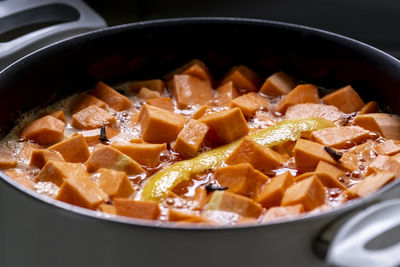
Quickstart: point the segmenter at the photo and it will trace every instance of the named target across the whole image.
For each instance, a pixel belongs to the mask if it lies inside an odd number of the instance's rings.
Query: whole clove
[[[337,151],[330,147],[326,146],[325,145],[324,149],[335,161],[339,161],[342,158],[343,154],[342,152]]]
[[[106,142],[110,142],[109,141],[106,137],[106,130],[105,126],[102,126],[100,129],[100,135],[99,139],[102,143]]]
[[[212,184],[207,184],[205,187],[205,188],[208,194],[209,193],[210,193],[214,191],[223,191],[228,189],[228,187],[222,187]]]

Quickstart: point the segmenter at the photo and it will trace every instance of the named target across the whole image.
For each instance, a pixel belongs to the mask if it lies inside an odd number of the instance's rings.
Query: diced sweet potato
[[[73,177],[88,177],[89,175],[85,169],[84,165],[77,163],[72,163],[59,161],[49,160],[43,167],[36,177],[36,181],[47,182],[51,182],[57,185],[57,186],[61,186],[64,180]]]
[[[73,104],[70,111],[72,115],[90,106],[95,105],[99,107],[100,108],[105,109],[107,105],[105,102],[93,96],[86,93],[82,93],[82,94],[78,96],[76,100]]]
[[[31,177],[29,172],[25,169],[4,169],[6,170],[2,170],[5,174],[11,178],[19,184],[23,186],[32,190],[35,190],[35,183],[33,182],[33,178]]]
[[[160,209],[158,203],[154,202],[146,201],[137,201],[132,199],[122,198],[115,198],[114,203],[116,210],[116,214],[118,215],[136,218],[154,220],[158,218],[160,214]]]
[[[215,178],[221,186],[229,188],[227,190],[230,192],[243,195],[252,198],[256,197],[262,185],[266,183],[269,179],[267,176],[256,170],[248,163],[243,163],[216,169],[214,173]]]
[[[276,72],[267,78],[260,90],[260,92],[267,95],[278,96],[282,95],[287,94],[292,90],[293,90],[298,82],[292,77],[283,72]]]
[[[293,153],[297,168],[303,172],[316,170],[315,169],[321,159],[322,160],[332,164],[336,164],[336,161],[325,151],[324,146],[315,142],[310,141],[303,139],[298,139],[294,148],[293,149]]]
[[[140,113],[139,110],[135,109],[136,108],[131,108],[130,110],[131,114],[130,119],[130,126],[133,128],[137,126],[139,122],[139,117]]]
[[[195,156],[198,152],[209,129],[207,124],[191,119],[185,126],[179,134],[174,145],[174,150],[178,152],[184,156],[189,158]]]
[[[58,151],[62,156],[65,161],[70,162],[76,163],[79,162],[85,162],[88,158],[90,154],[87,144],[83,136],[81,135],[77,135],[75,136],[70,138],[56,144],[47,148],[50,150]]]
[[[287,108],[294,105],[298,104],[307,103],[319,103],[319,98],[318,91],[316,86],[311,84],[302,84],[297,86],[290,92],[290,93],[285,96],[279,105],[277,110],[281,113],[285,113]]]
[[[19,160],[24,162],[24,163],[28,164],[30,160],[32,152],[35,150],[39,149],[43,149],[44,147],[35,143],[28,142],[24,142],[19,152],[18,157]]]
[[[11,152],[6,150],[7,149],[0,148],[0,169],[9,168],[13,168],[17,166],[18,164],[18,160],[13,156]]]
[[[242,141],[226,160],[226,163],[231,165],[234,164],[245,163],[249,163],[256,169],[263,171],[268,171],[283,164],[285,160],[279,153],[256,142],[251,139],[246,137]]]
[[[216,191],[212,193],[209,201],[205,207],[206,210],[220,210],[224,211],[233,212],[245,217],[255,217],[255,218],[259,217],[262,212],[262,207],[257,203],[246,197],[240,195],[225,191]]]
[[[118,150],[127,155],[140,164],[151,167],[156,167],[160,162],[160,153],[167,148],[167,144],[159,144],[137,143],[129,143],[121,141],[116,141],[111,144],[112,147]]]
[[[234,86],[232,81],[230,81],[226,83],[217,88],[216,93],[216,102],[218,106],[229,106],[231,101],[238,96],[238,93],[235,87]]]
[[[316,170],[315,168],[315,173],[318,174],[324,174],[329,176],[333,179],[337,180],[342,176],[345,174],[345,170],[342,169],[334,165],[321,160],[318,164]]]
[[[271,179],[270,183],[265,184],[258,196],[257,201],[258,202],[265,207],[279,206],[283,197],[284,193],[288,187],[292,185],[295,181],[293,177],[290,172],[286,172]]]
[[[370,113],[372,114],[358,115],[354,120],[354,124],[360,126],[365,129],[371,131],[377,132],[385,138],[390,139],[400,140],[400,119],[396,116],[392,114],[378,113]]]
[[[64,161],[64,159],[62,155],[57,151],[50,150],[46,149],[37,149],[39,150],[34,150],[31,155],[31,157],[29,165],[39,167],[37,168],[42,168],[49,160],[58,161]]]
[[[146,104],[158,107],[169,111],[174,112],[174,105],[170,97],[162,97],[158,98],[148,99],[146,102]]]
[[[389,172],[385,172],[379,171],[379,172],[372,174],[368,176],[363,180],[360,183],[356,184],[349,188],[348,193],[349,193],[351,197],[364,197],[376,191],[383,186],[394,180],[396,177],[395,173]]]
[[[368,166],[367,175],[372,174],[370,173],[376,172],[373,170],[379,170],[393,173],[397,176],[400,176],[400,162],[396,161],[396,160],[389,156],[385,156],[379,155],[376,159],[372,161],[370,165]]]
[[[375,146],[375,151],[380,155],[384,155],[391,156],[400,152],[400,144],[397,142],[393,140],[385,140],[385,141],[376,145]]]
[[[363,106],[358,113],[358,115],[362,115],[372,113],[377,113],[379,110],[379,106],[377,102],[375,101],[370,101]]]
[[[164,91],[165,85],[163,81],[159,79],[153,79],[151,80],[145,80],[132,82],[127,85],[128,89],[129,90],[133,92],[138,92],[141,88],[145,87],[149,89],[154,91],[158,91],[159,93],[163,93]]]
[[[311,133],[312,139],[321,144],[335,148],[341,149],[345,148],[349,148],[369,138],[370,138],[370,132],[358,126],[345,126],[341,127],[335,127],[327,128],[320,130],[314,131]]]
[[[93,95],[106,103],[112,108],[117,111],[120,111],[125,110],[130,108],[132,104],[130,100],[129,99],[101,81],[99,81],[94,88],[92,93]]]
[[[259,110],[260,111],[256,111],[255,114],[250,122],[252,124],[251,127],[252,128],[260,129],[268,127],[277,123],[278,121],[269,114],[266,112]]]
[[[179,133],[183,128],[186,122],[187,122],[187,118],[182,115],[167,111],[163,109],[153,106],[145,104],[142,108],[139,115],[139,124],[141,125],[142,135],[143,140],[147,142],[161,143],[170,142],[176,139]]]
[[[98,144],[93,151],[89,157],[86,163],[87,169],[89,172],[93,172],[101,168],[105,168],[120,171],[124,171],[128,175],[134,175],[145,172],[138,163],[128,156],[121,152],[111,147],[100,144]]]
[[[182,221],[194,223],[209,223],[210,221],[206,218],[202,216],[197,212],[193,212],[183,211],[175,209],[169,209],[168,216],[168,220],[174,222],[182,222]]]
[[[154,91],[148,88],[144,87],[142,87],[139,92],[138,91],[137,97],[144,99],[151,99],[158,98],[160,97],[160,93],[158,91]]]
[[[66,118],[64,112],[65,111],[60,110],[58,111],[56,111],[49,114],[51,116],[52,116],[57,119],[65,123],[66,123]]]
[[[266,222],[284,219],[287,219],[299,216],[300,214],[304,212],[304,208],[302,204],[297,204],[292,206],[276,207],[271,207],[271,208],[267,210],[263,217],[262,222]]]
[[[299,182],[303,180],[307,179],[311,177],[315,177],[319,179],[319,180],[325,187],[332,188],[339,188],[343,190],[347,189],[346,188],[337,178],[335,178],[331,175],[325,173],[309,172],[296,177],[296,182]]]
[[[214,93],[209,82],[198,78],[194,76],[183,74],[178,75],[174,75],[172,80],[168,83],[172,94],[176,101],[178,108],[187,108],[188,106],[209,104],[214,98]]]
[[[344,120],[344,113],[338,110],[338,108],[334,106],[321,104],[309,103],[299,104],[288,107],[285,116],[288,119],[299,119],[313,117],[317,117],[326,119],[331,121],[339,125],[343,125],[345,121]]]
[[[243,113],[246,117],[250,117],[254,115],[255,112],[259,109],[267,109],[269,104],[269,100],[265,98],[259,94],[254,92],[251,92],[238,97],[237,97],[231,101],[230,106],[232,108],[237,107],[241,109]]]
[[[210,73],[208,69],[205,64],[201,61],[197,59],[194,59],[172,72],[166,75],[166,80],[170,80],[175,74],[184,74],[191,75],[200,79],[207,81],[211,84],[212,84],[212,78]]]
[[[88,176],[73,175],[64,180],[64,181],[55,199],[85,208],[91,209],[95,209],[98,205],[106,200],[107,196],[102,190],[98,188],[96,184],[90,180]]]
[[[116,210],[114,205],[103,203],[101,203],[98,207],[99,210],[106,213],[114,215],[116,214]]]
[[[198,119],[205,115],[207,110],[209,109],[209,106],[207,105],[203,105],[197,109],[192,115],[192,118],[197,120]]]
[[[288,206],[298,204],[302,204],[307,212],[325,203],[325,188],[316,176],[308,178],[292,185],[286,190],[283,197],[281,202],[282,206]]]
[[[72,117],[72,126],[79,129],[83,129],[87,130],[99,128],[102,126],[107,126],[112,125],[116,123],[116,118],[109,113],[105,110],[98,107],[99,106],[92,105],[76,113]]]
[[[81,131],[73,134],[72,137],[79,135],[82,135],[85,141],[88,146],[94,146],[102,142],[99,140],[100,136],[100,129],[95,129],[91,130]],[[106,138],[110,140],[112,138],[116,136],[120,133],[120,130],[112,127],[105,127],[106,137]]]
[[[99,187],[108,195],[113,198],[114,197],[129,197],[134,191],[133,187],[126,174],[123,172],[101,168],[95,173],[99,175],[98,183]]]
[[[239,65],[241,66],[235,66],[230,69],[222,80],[220,84],[224,84],[230,81],[232,81],[236,89],[241,92],[257,92],[259,89],[261,84],[260,79],[256,72],[243,65]]]
[[[355,90],[349,85],[348,85],[329,94],[322,98],[323,103],[330,105],[336,106],[339,110],[345,113],[350,113],[359,111],[364,105],[363,101]]]
[[[207,124],[210,128],[210,130],[217,140],[217,142],[224,143],[230,143],[235,140],[247,134],[249,130],[245,119],[242,112],[239,108],[234,108],[205,115],[199,121]]]
[[[65,126],[65,123],[49,115],[36,120],[29,124],[21,130],[20,137],[26,140],[31,140],[39,144],[44,145],[51,145],[58,142],[62,140]]]

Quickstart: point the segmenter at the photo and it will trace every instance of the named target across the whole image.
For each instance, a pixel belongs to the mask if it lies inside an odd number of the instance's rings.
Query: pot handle
[[[400,224],[400,199],[389,200],[373,205],[357,214],[345,223],[336,234],[328,250],[327,259],[329,264],[341,266],[361,266],[365,267],[372,266],[400,266],[400,242],[389,247],[377,250],[366,249],[367,243],[377,237]]]
[[[46,45],[73,35],[100,28],[106,27],[105,21],[85,3],[79,0],[6,0],[0,2],[0,32],[0,70],[7,66],[17,59]],[[31,29],[35,26],[37,27],[40,25],[51,25],[27,33],[14,39],[10,39],[17,33]],[[6,38],[3,37],[8,34]]]

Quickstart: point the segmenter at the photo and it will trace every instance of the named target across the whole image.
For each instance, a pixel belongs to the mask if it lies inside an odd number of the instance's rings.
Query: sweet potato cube
[[[234,86],[232,81],[226,82],[228,83],[223,84],[217,88],[216,93],[216,102],[218,106],[229,106],[231,101],[239,95],[235,87]]]
[[[158,91],[154,91],[145,87],[142,87],[139,92],[138,91],[137,97],[144,99],[151,99],[158,98],[160,97],[160,93]]]
[[[145,104],[143,105],[139,115],[139,124],[141,125],[142,135],[143,140],[147,142],[159,143],[163,143],[170,142],[176,139],[179,133],[183,128],[186,122],[187,122],[187,118],[182,115],[167,111],[163,109],[153,106]]]
[[[209,126],[211,131],[217,140],[217,142],[224,143],[230,143],[235,140],[247,134],[249,130],[248,126],[243,114],[239,108],[234,108],[205,115],[199,121],[204,123]]]
[[[370,175],[365,178],[360,183],[356,184],[349,188],[348,193],[353,197],[364,197],[376,191],[396,178],[395,174],[391,172],[386,172],[380,171],[378,172]]]
[[[345,121],[344,120],[344,112],[339,111],[337,107],[323,104],[306,103],[304,104],[299,104],[288,107],[285,116],[288,119],[300,119],[312,117],[317,117],[329,120],[339,125],[343,125]]]
[[[17,166],[18,164],[18,160],[12,155],[10,151],[8,151],[5,149],[0,148],[0,169],[9,168],[13,168]]]
[[[90,95],[86,93],[83,93],[79,95],[73,104],[70,110],[71,114],[74,114],[90,106],[95,105],[99,107],[100,108],[105,109],[107,105],[105,102],[94,96]]]
[[[116,210],[116,214],[118,215],[136,218],[154,220],[158,218],[160,214],[160,209],[158,203],[149,201],[139,201],[131,199],[123,198],[115,198],[114,203]]]
[[[400,118],[392,114],[378,113],[370,113],[372,114],[358,115],[354,120],[354,124],[360,126],[365,129],[371,131],[377,132],[383,137],[389,139],[400,140]]]
[[[257,202],[259,202],[262,206],[266,207],[279,206],[283,197],[284,193],[288,187],[292,185],[295,181],[293,177],[290,172],[286,172],[271,179],[271,181],[263,186],[257,198]]]
[[[209,129],[207,124],[191,119],[185,126],[179,134],[174,145],[174,150],[181,154],[185,157],[189,158],[195,156],[198,152]]]
[[[203,105],[201,106],[192,114],[192,118],[197,120],[198,119],[205,115],[207,111],[209,108],[209,106],[207,105]]]
[[[302,84],[297,86],[290,92],[290,93],[285,96],[279,105],[277,110],[281,113],[285,113],[287,108],[294,105],[298,104],[307,103],[314,103],[318,104],[319,102],[319,98],[318,91],[316,86],[311,84]]]
[[[261,84],[260,79],[256,72],[243,65],[239,65],[241,66],[235,66],[230,69],[222,80],[220,84],[224,84],[230,81],[232,81],[236,89],[241,92],[257,92],[259,89]]]
[[[292,77],[283,72],[276,72],[267,78],[260,90],[260,92],[267,95],[278,96],[287,94],[292,90],[293,90],[298,82]]]
[[[287,219],[295,217],[297,217],[302,213],[304,212],[304,208],[302,204],[297,204],[292,206],[274,207],[269,208],[265,214],[264,215],[262,221],[265,222],[274,221],[283,219]]]
[[[43,167],[36,177],[36,181],[45,182],[51,182],[57,185],[57,186],[61,186],[64,180],[73,177],[88,177],[89,175],[85,169],[84,165],[77,163],[72,163],[59,161],[49,160]]]
[[[293,153],[297,168],[304,172],[309,171],[313,171],[321,160],[332,164],[336,164],[336,161],[325,151],[324,146],[315,142],[310,141],[303,139],[298,139],[294,148],[293,149]]]
[[[262,207],[257,203],[246,197],[240,195],[225,191],[216,191],[212,193],[209,201],[205,207],[206,210],[220,210],[224,211],[233,212],[245,217],[255,217],[255,218],[259,217],[262,212]]]
[[[262,185],[266,183],[269,179],[269,177],[258,171],[254,169],[251,165],[247,163],[238,164],[216,169],[214,173],[215,178],[221,186],[229,188],[227,190],[230,192],[243,195],[252,198],[256,197]]]
[[[379,106],[377,102],[375,101],[370,101],[363,106],[358,113],[358,115],[362,115],[372,113],[377,113],[379,110]]]
[[[306,179],[292,185],[286,190],[283,197],[281,202],[282,206],[288,206],[298,204],[302,204],[305,210],[309,211],[325,203],[325,188],[316,176],[311,177]]]
[[[94,146],[102,142],[99,140],[100,136],[100,129],[98,128],[99,129],[95,129],[83,131],[78,132],[73,134],[72,137],[79,135],[82,135],[85,141],[88,146]],[[112,127],[105,127],[106,137],[106,138],[110,140],[112,138],[116,136],[120,133],[120,130]]]
[[[209,82],[198,78],[194,76],[183,74],[178,75],[174,75],[171,81],[168,83],[172,94],[176,101],[178,108],[187,108],[188,106],[209,104],[214,98],[214,92]]]
[[[391,156],[400,152],[400,144],[397,142],[393,140],[385,140],[385,141],[376,145],[375,146],[375,151],[380,155],[384,155]]]
[[[342,176],[345,174],[345,170],[344,170],[339,167],[321,160],[318,164],[315,170],[316,175],[320,174],[324,174],[329,176],[333,179],[337,180]]]
[[[87,130],[99,128],[102,126],[108,126],[112,125],[116,123],[116,118],[107,111],[102,109],[95,105],[92,105],[76,113],[72,117],[72,126],[78,129],[82,129]]]
[[[251,139],[246,137],[241,142],[235,150],[231,154],[226,160],[226,163],[231,165],[234,164],[245,163],[249,163],[256,169],[263,171],[268,171],[283,164],[285,161],[284,157],[277,152],[260,144],[259,144]]]
[[[35,150],[40,149],[44,149],[44,147],[35,143],[27,142],[23,142],[23,144],[18,154],[18,159],[23,162],[27,164],[29,164],[31,157],[32,152]]]
[[[49,114],[51,116],[52,116],[57,119],[65,123],[66,123],[66,118],[64,112],[65,111],[60,110],[58,111],[56,111]]]
[[[174,112],[174,105],[170,97],[162,97],[158,98],[148,99],[146,102],[146,104],[158,107],[169,111]]]
[[[114,148],[100,144],[96,145],[96,146],[86,162],[87,169],[89,172],[93,172],[101,168],[111,169],[124,172],[128,175],[134,175],[139,174],[145,172],[138,163],[128,156]]]
[[[129,197],[134,191],[131,183],[127,176],[124,172],[112,170],[102,168],[97,170],[96,174],[98,174],[98,184],[101,189],[108,195],[113,198],[114,197]]]
[[[34,150],[31,155],[31,157],[29,165],[39,167],[37,168],[42,168],[49,160],[60,161],[64,161],[64,159],[62,155],[57,151],[50,150],[46,149],[37,149],[39,150]]]
[[[21,185],[25,187],[30,189],[35,190],[35,184],[33,181],[33,179],[27,169],[6,169],[1,171],[5,172],[3,173],[5,174]]]
[[[336,106],[338,109],[345,113],[350,113],[359,111],[364,105],[363,101],[355,90],[349,85],[348,85],[329,94],[322,98],[323,103],[330,105]]]
[[[129,99],[101,81],[99,81],[94,88],[92,93],[93,95],[106,103],[112,108],[117,111],[120,111],[125,110],[130,108],[132,104],[130,100]]]
[[[320,130],[314,131],[311,133],[312,139],[321,144],[335,148],[341,149],[344,148],[348,148],[354,146],[354,143],[357,144],[369,138],[370,136],[369,134],[370,132],[358,126],[345,126],[341,127],[335,127],[327,128]]]
[[[154,79],[150,80],[145,80],[132,82],[127,85],[128,89],[129,90],[133,92],[137,92],[142,88],[144,87],[157,92],[162,93],[164,92],[165,85],[163,81],[159,79]]]
[[[21,130],[20,137],[27,140],[31,140],[41,145],[51,145],[58,142],[62,140],[65,126],[65,123],[57,119],[52,116],[48,115],[34,121],[29,124]]]
[[[237,97],[231,101],[230,106],[231,108],[238,107],[242,110],[243,114],[247,117],[249,117],[253,116],[256,111],[260,109],[267,109],[269,104],[269,100],[259,94],[254,92],[251,92],[238,97]]]
[[[114,215],[116,214],[116,210],[114,205],[103,203],[101,203],[98,207],[99,210],[106,213]]]
[[[211,84],[212,82],[212,78],[210,73],[208,69],[205,64],[201,61],[197,59],[194,59],[172,72],[166,75],[166,80],[170,80],[175,74],[184,74],[191,75],[200,79],[207,81]]]
[[[62,184],[58,194],[57,193],[56,199],[65,202],[85,208],[92,209],[96,209],[96,207],[107,199],[107,195],[100,189],[98,187],[95,183],[90,180],[88,176],[73,175],[64,180],[63,184]]]
[[[47,149],[57,151],[61,154],[65,161],[70,162],[76,163],[79,162],[85,162],[88,158],[90,154],[87,144],[84,137],[81,135],[77,135],[56,144]]]
[[[372,161],[368,167],[367,174],[368,175],[378,170],[394,173],[396,176],[400,176],[400,162],[396,161],[397,160],[392,157],[388,156],[379,155],[376,159]]]
[[[348,189],[337,179],[328,174],[325,173],[309,172],[296,177],[296,182],[299,182],[303,180],[307,179],[311,177],[315,177],[319,179],[319,180],[325,187],[332,188],[339,188],[343,190],[344,190]]]
[[[166,143],[162,144],[135,143],[129,143],[120,141],[116,141],[111,144],[112,147],[127,155],[140,164],[151,167],[156,167],[160,162],[160,153],[168,148],[167,147]]]
[[[193,212],[183,211],[175,209],[169,209],[168,216],[168,220],[174,222],[182,222],[201,223],[209,223],[210,221],[206,218],[202,216],[197,212]]]

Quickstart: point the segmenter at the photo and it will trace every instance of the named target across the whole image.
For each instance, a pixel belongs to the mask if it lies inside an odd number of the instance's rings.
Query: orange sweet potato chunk
[[[169,111],[174,112],[174,104],[171,99],[170,97],[162,97],[158,98],[148,99],[146,102],[146,104],[158,107]]]
[[[318,91],[316,86],[311,84],[302,84],[297,86],[290,92],[290,93],[285,96],[279,105],[277,110],[281,113],[285,113],[287,108],[294,105],[298,104],[307,103],[319,103],[319,98]]]
[[[363,101],[355,90],[349,85],[330,93],[322,98],[323,103],[330,105],[336,106],[338,109],[345,113],[350,113],[359,111],[364,105]]]
[[[106,103],[96,97],[93,96],[86,93],[83,93],[79,95],[71,107],[70,111],[72,115],[90,106],[95,105],[99,107],[100,108],[105,109],[107,105]]]
[[[123,172],[102,168],[97,170],[96,174],[98,174],[98,184],[101,189],[108,195],[112,198],[115,197],[129,197],[134,191],[133,187],[126,174]]]
[[[241,142],[235,150],[231,154],[226,160],[226,163],[231,165],[234,164],[245,163],[249,163],[256,169],[263,171],[267,171],[271,170],[276,167],[281,166],[285,162],[285,158],[277,152],[260,144],[259,144],[251,139],[246,137]]]
[[[143,105],[139,115],[139,123],[141,126],[142,136],[143,140],[147,142],[158,143],[163,143],[170,142],[176,139],[179,133],[183,128],[186,122],[187,122],[187,118],[182,115],[167,111],[163,109],[153,106],[145,104]]]
[[[365,129],[371,131],[377,132],[383,137],[389,139],[400,140],[400,118],[392,114],[380,113],[371,113],[369,114],[361,115],[357,116],[354,120],[354,124],[360,126]]]
[[[363,106],[358,113],[358,115],[362,115],[372,113],[377,113],[379,110],[379,106],[377,102],[375,101],[370,101]]]
[[[133,92],[137,92],[142,88],[144,87],[157,92],[162,93],[164,92],[165,84],[162,80],[158,79],[154,79],[150,80],[145,80],[132,82],[127,85],[128,89],[129,90]]]
[[[116,210],[114,205],[103,203],[101,203],[98,207],[99,210],[106,213],[114,215],[116,214]]]
[[[124,172],[128,175],[135,175],[145,172],[138,163],[128,156],[114,148],[100,144],[96,145],[96,146],[86,162],[87,169],[89,172],[93,172],[99,169],[104,168],[111,169]]]
[[[345,121],[344,118],[344,113],[340,111],[334,106],[321,104],[309,103],[302,104],[298,104],[293,106],[289,106],[284,116],[288,119],[299,119],[313,117],[317,117],[329,120],[339,125],[343,125]]]
[[[300,170],[304,172],[309,171],[313,171],[321,160],[332,164],[336,164],[336,161],[325,151],[324,146],[315,142],[310,141],[303,139],[298,139],[294,148],[293,149],[293,153],[296,164],[296,167]]]
[[[168,220],[174,222],[178,222],[197,223],[210,223],[210,221],[199,213],[197,212],[191,212],[174,209],[169,209],[168,216]]]
[[[158,203],[149,201],[139,201],[131,199],[123,198],[115,198],[114,203],[116,210],[116,214],[118,215],[136,218],[154,220],[158,218],[160,214],[160,209]]]
[[[283,72],[276,72],[267,78],[260,90],[260,92],[267,95],[278,96],[287,94],[292,90],[294,89],[298,82],[292,77],[287,74]]]
[[[120,111],[125,110],[130,108],[132,104],[130,100],[129,99],[101,81],[99,81],[94,88],[92,93],[93,95],[106,103],[112,108],[117,111]]]
[[[0,148],[0,169],[9,168],[13,168],[17,166],[18,164],[18,160],[13,156],[11,152],[6,150],[7,149]]]
[[[287,219],[299,216],[300,215],[304,212],[304,208],[302,204],[295,204],[297,205],[278,207],[272,207],[267,210],[263,217],[262,222],[269,222],[283,219]]]
[[[327,128],[320,130],[314,131],[311,133],[312,139],[321,144],[335,148],[342,149],[351,147],[369,138],[370,136],[369,134],[370,132],[358,126],[345,126],[341,127],[335,127]]]
[[[238,97],[237,97],[231,101],[230,106],[232,108],[237,107],[241,109],[243,113],[246,117],[250,117],[254,115],[257,110],[262,109],[268,109],[269,102],[268,99],[255,92],[251,92]]]
[[[172,95],[175,99],[178,107],[179,108],[183,109],[193,105],[202,105],[211,103],[214,98],[214,92],[209,82],[205,81],[194,76],[183,74],[179,75],[174,75],[172,79],[168,84]]]
[[[81,135],[77,135],[56,144],[47,149],[57,151],[61,154],[65,161],[70,162],[76,163],[79,162],[85,162],[88,158],[90,154],[87,144],[84,137]]]
[[[93,129],[91,130],[80,131],[78,132],[73,134],[72,137],[79,135],[82,135],[86,143],[89,147],[94,146],[102,142],[99,140],[100,136],[100,129]],[[116,136],[120,133],[120,130],[113,127],[105,127],[106,137],[106,138],[110,140],[112,138]]]
[[[311,177],[306,179],[292,185],[286,190],[283,197],[281,202],[282,206],[289,206],[297,204],[302,204],[307,212],[325,203],[325,188],[316,176]]]
[[[230,81],[232,81],[236,89],[241,92],[257,92],[259,89],[261,84],[260,79],[257,73],[247,67],[243,65],[239,65],[241,66],[235,66],[230,69],[222,80],[220,84],[224,84]]]
[[[197,154],[209,129],[207,124],[191,119],[185,126],[179,134],[174,145],[174,150],[178,152],[184,156],[188,158],[193,157]]]
[[[324,174],[329,176],[333,179],[337,180],[342,176],[345,174],[345,170],[344,170],[339,167],[321,160],[318,164],[315,170],[315,173],[318,174]]]
[[[194,59],[172,72],[166,75],[166,80],[170,80],[175,74],[185,74],[190,75],[209,82],[211,85],[212,83],[212,78],[210,73],[204,62],[201,61],[197,59]]]
[[[37,168],[42,168],[49,160],[60,161],[64,161],[64,159],[61,154],[57,151],[50,150],[46,149],[37,149],[39,150],[34,150],[31,155],[30,161],[29,165],[39,167]]]
[[[44,145],[51,145],[58,142],[62,140],[65,126],[65,123],[57,119],[52,116],[48,115],[34,121],[29,124],[21,130],[20,137],[26,140],[31,140],[39,144]]]
[[[231,101],[239,95],[235,87],[234,86],[232,81],[226,82],[228,83],[223,84],[217,88],[216,93],[216,102],[218,106],[229,106]]]
[[[83,164],[77,163],[72,163],[59,161],[49,160],[43,167],[36,177],[36,181],[45,182],[51,182],[57,185],[57,186],[61,186],[64,180],[73,177],[87,177],[89,176]]]
[[[112,125],[116,123],[116,118],[106,111],[107,110],[102,109],[95,105],[92,105],[76,113],[72,117],[72,126],[78,129],[82,129],[87,130],[99,128],[102,126],[108,126]]]
[[[286,172],[271,179],[271,181],[263,186],[263,187],[257,198],[257,202],[258,202],[265,207],[279,206],[283,197],[284,193],[288,187],[292,185],[295,181],[293,177],[290,172]]]
[[[388,156],[379,155],[372,161],[368,167],[367,171],[367,175],[373,173],[377,170],[394,173],[396,176],[400,176],[400,162],[396,161],[396,159],[392,157]]]
[[[198,119],[205,115],[207,111],[209,108],[209,106],[207,105],[203,105],[201,106],[192,114],[192,118],[197,120]]]
[[[326,187],[331,188],[339,188],[343,190],[346,190],[346,187],[336,178],[335,178],[331,175],[325,173],[309,172],[307,173],[305,173],[296,177],[296,182],[300,182],[301,181],[309,178],[312,177],[318,178],[321,183]]]
[[[376,145],[375,146],[374,148],[376,152],[380,155],[392,156],[400,152],[400,143],[393,140],[385,140],[385,141]]]
[[[243,114],[239,108],[234,108],[225,110],[208,114],[202,117],[199,121],[207,124],[210,128],[210,130],[217,140],[217,142],[224,143],[230,143],[235,140],[247,134],[249,130],[248,126]]]
[[[168,148],[167,147],[166,143],[162,144],[135,143],[129,143],[121,141],[116,141],[111,144],[112,147],[127,155],[140,164],[151,167],[156,167],[160,162],[160,153]]]
[[[35,150],[40,149],[44,149],[44,147],[35,143],[27,142],[23,142],[23,144],[18,154],[18,158],[19,160],[24,162],[24,163],[28,164],[30,160],[32,152]]]
[[[49,114],[51,116],[52,116],[57,119],[65,123],[66,123],[66,118],[64,112],[65,111],[60,110],[58,111],[56,111]]]
[[[157,91],[152,90],[145,87],[142,87],[139,92],[138,91],[137,97],[144,99],[153,99],[158,98],[160,97],[160,93]]]
[[[378,189],[392,181],[396,178],[395,174],[391,172],[386,172],[380,171],[378,172],[370,175],[365,178],[360,183],[356,184],[349,188],[348,193],[349,193],[351,197],[364,197],[378,190]]]

